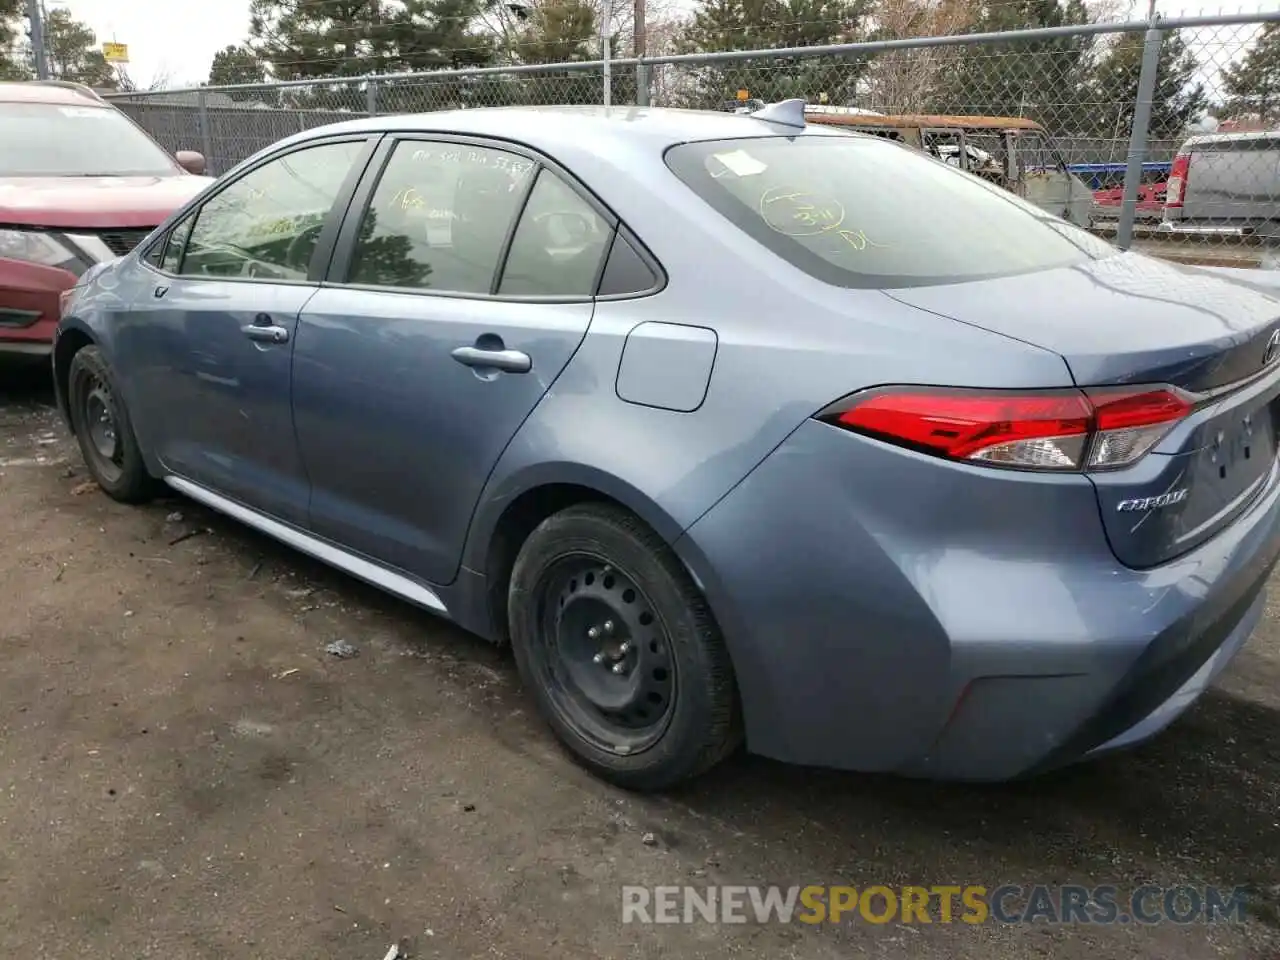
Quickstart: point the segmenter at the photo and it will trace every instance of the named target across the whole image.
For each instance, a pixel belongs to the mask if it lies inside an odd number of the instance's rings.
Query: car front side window
[[[359,140],[325,143],[296,150],[253,169],[212,197],[199,211],[187,238],[180,271],[185,276],[301,281],[307,278],[311,259],[323,225],[365,143]],[[182,230],[177,228],[168,246],[172,249]]]
[[[490,148],[448,142],[401,141],[390,156],[360,222],[346,281],[352,284],[465,294],[490,294],[510,229],[525,201],[536,164],[522,156]]]
[[[172,274],[177,274],[181,268],[183,255],[191,235],[195,215],[191,214],[173,228],[164,242],[157,245],[163,251],[159,266],[162,271]]]

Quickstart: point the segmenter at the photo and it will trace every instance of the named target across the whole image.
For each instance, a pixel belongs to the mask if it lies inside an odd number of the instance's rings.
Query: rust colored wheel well
[[[582,503],[612,503],[626,508],[624,504],[594,489],[580,485],[556,483],[537,487],[523,493],[507,506],[495,527],[487,554],[485,574],[488,587],[488,603],[494,641],[505,646],[509,641],[507,594],[514,563],[523,543],[542,521],[563,509]]]

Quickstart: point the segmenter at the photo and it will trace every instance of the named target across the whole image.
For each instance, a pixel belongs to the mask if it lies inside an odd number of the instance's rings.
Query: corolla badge
[[[1189,491],[1185,488],[1177,490],[1156,496],[1123,500],[1119,502],[1116,508],[1118,512],[1137,512],[1158,509],[1179,503],[1185,500]]]
[[[1262,364],[1265,367],[1280,359],[1280,329],[1276,329],[1271,335],[1267,343],[1264,353]]]

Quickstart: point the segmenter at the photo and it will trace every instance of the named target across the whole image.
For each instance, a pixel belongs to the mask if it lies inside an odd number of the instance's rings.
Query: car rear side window
[[[544,168],[539,173],[512,240],[498,292],[502,295],[517,296],[588,297],[594,293],[602,259],[612,237],[612,229],[583,198],[554,173]]]
[[[619,228],[599,285],[598,295],[602,297],[632,295],[650,292],[659,285],[660,279],[640,253],[625,228]]]
[[[305,281],[321,229],[352,166],[364,148],[364,140],[326,143],[295,150],[249,171],[208,200],[198,213],[185,246],[181,269],[183,275]]]
[[[675,146],[665,154],[669,168],[698,195],[732,223],[779,256],[820,280],[845,287],[901,287],[975,280],[1071,265],[1117,253],[1116,248],[976,177],[951,168],[917,151],[879,138],[817,135],[699,142]]]
[[[467,294],[491,294],[506,241],[527,196],[535,164],[522,156],[488,148],[447,142],[402,141],[389,158],[361,222],[348,273],[348,283]]]

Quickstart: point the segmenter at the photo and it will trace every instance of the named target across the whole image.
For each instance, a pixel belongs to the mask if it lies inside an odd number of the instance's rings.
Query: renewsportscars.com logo
[[[1248,888],[1238,887],[1228,891],[1216,887],[1176,886],[1172,887],[1142,886],[1122,894],[1118,886],[1040,885],[1004,885],[993,889],[980,885],[887,886],[877,885],[865,887],[809,885],[784,888],[777,886],[623,886],[622,891],[622,923],[662,924],[721,923],[843,923],[847,922],[923,924],[1047,923],[1052,924],[1174,924],[1244,922]]]

